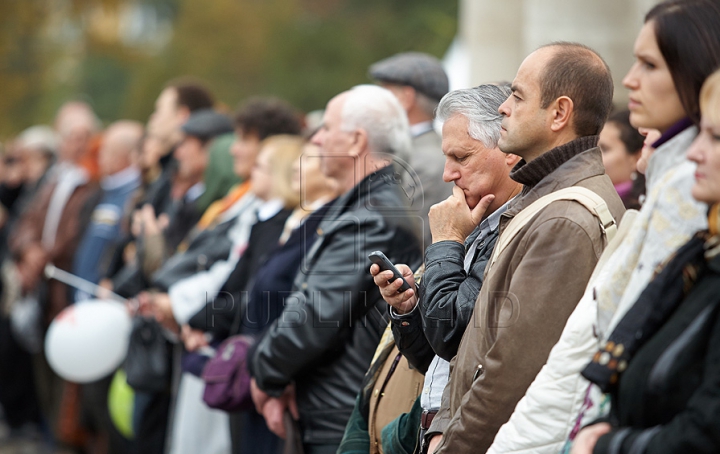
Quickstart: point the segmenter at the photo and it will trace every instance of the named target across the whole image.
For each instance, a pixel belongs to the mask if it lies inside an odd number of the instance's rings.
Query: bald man
[[[133,164],[133,153],[138,151],[144,131],[141,123],[123,120],[110,125],[105,132],[99,154],[98,164],[102,176],[100,201],[93,211],[88,225],[76,253],[73,265],[73,273],[96,284],[105,273],[109,260],[109,256],[114,251],[117,241],[121,236],[121,227],[120,222],[126,209],[130,197],[140,185],[140,172]],[[75,301],[87,299],[92,296],[83,291],[75,290]]]
[[[608,240],[605,234],[623,216],[624,207],[604,169],[601,152],[597,145],[598,137],[612,106],[613,84],[609,69],[600,56],[584,45],[572,43],[553,43],[530,54],[521,65],[512,84],[512,94],[498,109],[503,118],[498,146],[500,150],[523,158],[509,175],[525,188],[500,218],[500,235],[496,246],[505,244],[486,267],[484,282],[476,301],[472,320],[467,326],[458,350],[440,410],[433,420],[428,433],[431,438],[429,452],[452,453],[487,452],[501,426],[506,422],[542,367],[584,291],[596,263]],[[512,221],[538,199],[565,188],[578,186],[590,191],[601,200],[593,213],[575,200],[559,200],[548,205],[523,224]],[[445,222],[455,226],[466,215],[460,210]],[[512,236],[510,224],[522,227]],[[607,217],[597,214],[604,212],[601,207],[611,214]],[[553,417],[544,413],[539,419]],[[536,448],[524,452],[540,452]],[[524,431],[533,430],[528,424]]]

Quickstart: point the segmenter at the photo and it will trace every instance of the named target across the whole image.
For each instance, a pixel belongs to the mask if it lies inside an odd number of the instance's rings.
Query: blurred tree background
[[[33,124],[50,123],[59,104],[70,99],[82,99],[91,103],[105,123],[124,117],[146,121],[157,95],[168,80],[189,74],[205,82],[220,101],[233,108],[246,97],[254,95],[276,95],[286,99],[304,111],[322,108],[331,96],[358,83],[367,82],[367,68],[372,62],[401,51],[418,50],[442,57],[457,32],[457,0],[0,0],[0,139],[6,138]]]

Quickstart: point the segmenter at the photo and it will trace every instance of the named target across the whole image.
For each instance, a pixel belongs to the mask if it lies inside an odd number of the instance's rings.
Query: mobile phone
[[[407,281],[402,277],[402,275],[388,258],[380,251],[374,251],[369,254],[368,257],[370,261],[378,265],[381,271],[393,271],[393,277],[387,281],[392,282],[398,278],[403,281],[403,285],[398,289],[398,293],[401,293],[411,288]]]

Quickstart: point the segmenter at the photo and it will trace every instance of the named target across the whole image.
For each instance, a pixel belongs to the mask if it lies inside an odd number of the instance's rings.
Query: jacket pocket
[[[477,379],[483,375],[484,375],[484,367],[482,364],[478,364],[478,365],[475,370],[473,375],[472,382],[474,383],[476,380]]]

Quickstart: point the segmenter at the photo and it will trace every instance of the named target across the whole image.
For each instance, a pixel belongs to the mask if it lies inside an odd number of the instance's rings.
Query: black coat
[[[223,340],[231,335],[236,334],[237,327],[232,325],[240,325],[241,320],[237,318],[241,309],[241,304],[246,297],[248,283],[252,281],[256,273],[272,251],[276,251],[278,241],[286,221],[293,210],[283,209],[270,218],[253,225],[248,240],[248,245],[215,300],[208,303],[189,320],[189,324],[192,328],[212,333],[214,341]]]
[[[248,304],[243,318],[239,328],[239,333],[247,335],[259,335],[282,313],[284,298],[291,292],[293,282],[297,274],[304,256],[317,237],[317,228],[327,212],[330,205],[326,205],[309,215],[291,234],[284,245],[276,249],[258,270],[253,283],[248,292]]]
[[[457,353],[460,342],[473,313],[474,306],[483,282],[484,272],[498,237],[498,230],[491,231],[485,239],[478,245],[469,274],[464,271],[465,250],[470,247],[482,229],[478,225],[463,244],[453,241],[442,241],[430,245],[425,252],[425,270],[420,283],[420,301],[418,307],[408,315],[391,318],[394,338],[398,348],[413,366],[425,373],[436,354],[447,361],[451,360]]]
[[[642,346],[630,362],[627,369],[620,377],[617,393],[613,395],[611,422],[613,426],[612,432],[600,438],[593,452],[597,454],[613,453],[720,453],[720,256],[713,259],[685,299],[659,331]]]
[[[393,166],[388,166],[368,176],[334,203],[318,228],[318,238],[308,252],[293,285],[294,292],[287,297],[283,313],[270,327],[257,346],[250,365],[259,387],[272,395],[280,395],[287,385],[294,382],[304,442],[338,444],[341,440],[363,378],[387,322],[384,317],[387,307],[369,273],[370,262],[367,257],[370,252],[381,249],[394,263],[419,264],[421,257],[419,227],[408,213],[409,200],[396,181]]]

